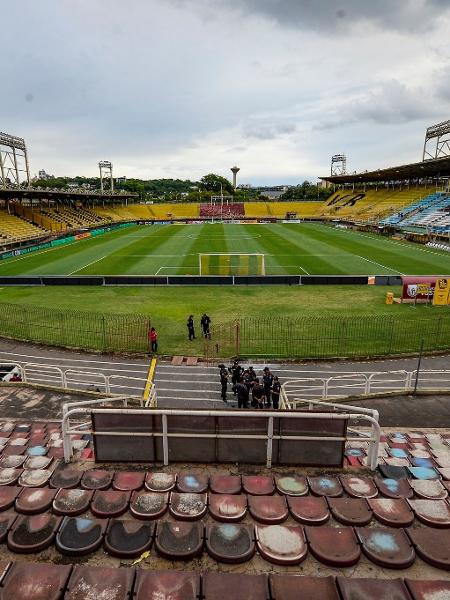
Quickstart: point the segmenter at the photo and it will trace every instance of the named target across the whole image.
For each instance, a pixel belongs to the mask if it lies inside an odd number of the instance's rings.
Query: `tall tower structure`
[[[346,172],[347,163],[347,159],[345,154],[337,154],[332,156],[331,161],[331,176],[345,175],[347,171]]]
[[[104,188],[104,180],[109,178],[110,184],[110,191],[113,192],[114,190],[113,172],[112,167],[112,163],[109,161],[101,161],[98,163],[100,174],[100,181],[101,191],[103,194]]]
[[[236,190],[237,186],[237,174],[240,170],[240,168],[236,166],[232,166],[231,170],[233,174],[233,189]]]

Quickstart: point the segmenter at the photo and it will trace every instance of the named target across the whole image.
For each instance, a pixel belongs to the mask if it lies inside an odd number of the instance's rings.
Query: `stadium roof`
[[[367,172],[334,176],[321,177],[322,180],[337,184],[378,182],[403,180],[430,177],[450,177],[450,157],[443,158],[383,169]]]

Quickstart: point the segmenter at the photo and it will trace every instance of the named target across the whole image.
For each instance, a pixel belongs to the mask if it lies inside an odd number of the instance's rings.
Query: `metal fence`
[[[224,323],[216,324],[212,329],[212,335],[205,345],[205,358],[231,357],[235,356],[248,357],[299,358],[318,359],[340,357],[358,357],[381,356],[409,353],[418,353],[422,345],[425,352],[450,350],[450,312],[444,308],[441,314],[432,313],[424,316],[416,316],[414,309],[410,309],[411,313],[407,318],[386,315],[372,316],[341,316],[327,315],[319,317],[307,317],[293,318],[281,317],[243,318]]]
[[[0,336],[44,344],[109,352],[148,352],[148,331],[150,324],[149,317],[137,314],[129,315],[93,313],[75,310],[56,309],[33,306],[0,303]]]

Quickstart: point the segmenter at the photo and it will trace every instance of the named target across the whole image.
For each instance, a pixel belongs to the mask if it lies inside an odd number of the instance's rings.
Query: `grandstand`
[[[8,213],[6,210],[0,210],[0,245],[7,245],[25,241],[26,240],[34,239],[46,236],[48,232],[28,221]]]

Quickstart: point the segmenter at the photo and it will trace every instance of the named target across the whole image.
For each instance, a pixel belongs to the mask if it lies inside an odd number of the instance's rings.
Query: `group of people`
[[[209,316],[204,312],[200,320],[200,326],[202,331],[203,337],[211,339],[210,326],[211,320]],[[191,342],[191,340],[196,339],[195,334],[194,315],[189,315],[187,322],[188,338]]]
[[[250,407],[258,409],[269,408],[278,409],[281,387],[278,377],[274,376],[267,365],[263,370],[262,378],[258,378],[252,366],[244,369],[236,359],[231,366],[227,368],[224,364],[219,365],[220,372],[221,396],[223,401],[227,403],[227,397],[228,385],[231,378],[232,390],[233,394],[237,397],[238,407],[246,409]]]

